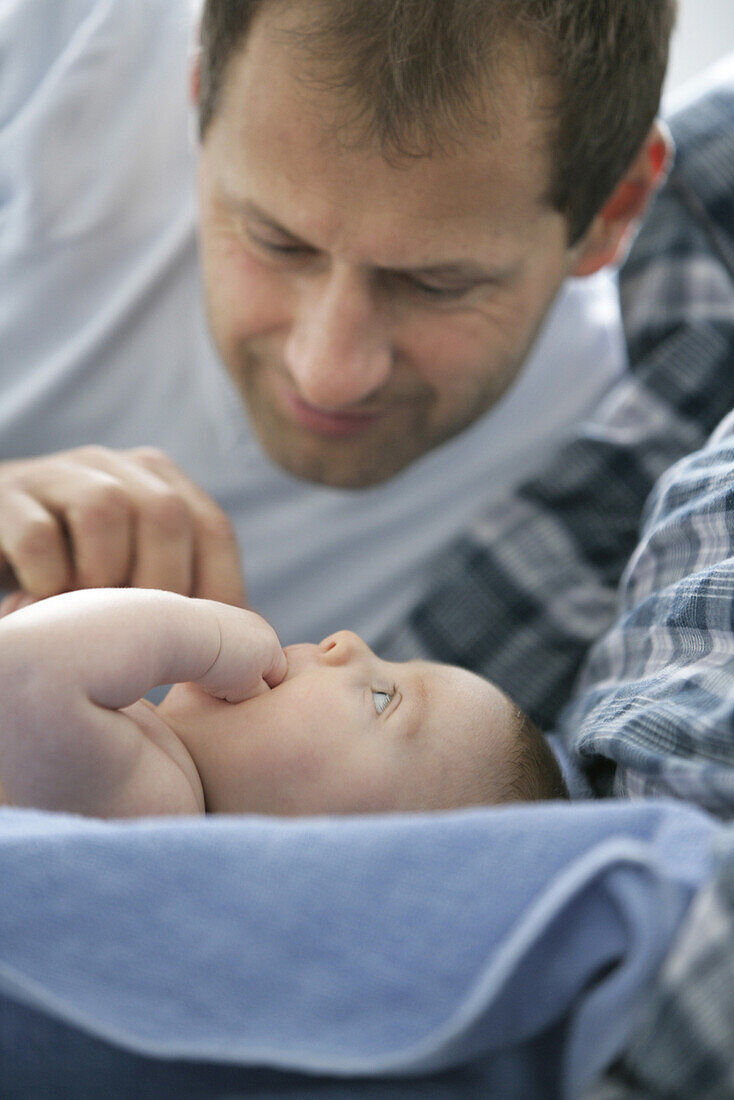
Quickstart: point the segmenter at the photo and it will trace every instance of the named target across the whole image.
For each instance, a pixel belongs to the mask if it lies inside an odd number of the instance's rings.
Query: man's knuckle
[[[191,519],[189,509],[186,503],[173,489],[159,489],[151,492],[142,505],[141,512],[146,521],[167,534],[173,536],[179,535],[187,531],[191,525]]]
[[[26,521],[14,539],[9,540],[11,544],[8,548],[19,560],[32,560],[44,557],[58,545],[59,531],[57,524],[51,516],[47,518],[40,517]]]
[[[234,529],[231,521],[225,512],[214,506],[203,510],[197,515],[197,523],[200,533],[208,540],[218,542],[229,542],[234,541]]]
[[[105,582],[100,571],[90,564],[82,564],[76,563],[75,574],[75,583],[78,588],[92,588],[102,586]],[[110,581],[109,584],[114,583]]]
[[[12,469],[3,470],[0,476],[0,510],[8,500],[20,492],[26,492],[27,477],[17,466]]]
[[[86,444],[69,452],[69,457],[73,460],[84,465],[96,466],[104,464],[108,461],[112,452],[109,449],[97,444]]]
[[[131,449],[128,453],[130,458],[146,469],[154,472],[169,467],[171,464],[166,454],[159,448],[148,445]]]
[[[103,534],[111,528],[116,528],[127,519],[130,510],[130,506],[127,495],[120,485],[108,483],[92,488],[86,497],[75,506],[73,519],[75,523],[73,525],[91,532]]]

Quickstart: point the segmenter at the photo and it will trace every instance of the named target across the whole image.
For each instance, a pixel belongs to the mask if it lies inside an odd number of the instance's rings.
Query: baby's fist
[[[287,670],[287,659],[274,629],[259,615],[254,612],[220,603],[209,603],[215,612],[220,632],[220,646],[218,655],[209,669],[198,681],[199,686],[212,695],[232,703],[236,703],[263,693],[278,685],[285,677]]]

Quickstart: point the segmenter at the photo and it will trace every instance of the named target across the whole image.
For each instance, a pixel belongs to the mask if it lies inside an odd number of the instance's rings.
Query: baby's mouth
[[[292,678],[305,668],[315,664],[319,653],[318,646],[311,643],[297,643],[283,647],[287,662],[287,671],[282,683]]]

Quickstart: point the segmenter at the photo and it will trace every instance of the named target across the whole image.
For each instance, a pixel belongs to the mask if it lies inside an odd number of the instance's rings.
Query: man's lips
[[[299,424],[322,435],[337,437],[347,437],[359,435],[384,416],[384,412],[368,411],[334,411],[317,407],[305,401],[286,385],[281,385],[281,391],[285,405],[292,416]]]

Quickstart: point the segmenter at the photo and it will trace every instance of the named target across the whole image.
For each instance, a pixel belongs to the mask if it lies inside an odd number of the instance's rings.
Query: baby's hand
[[[254,612],[207,601],[209,607],[214,610],[219,626],[221,642],[218,655],[208,671],[196,681],[199,686],[213,696],[235,703],[266,692],[280,683],[287,673],[287,660],[274,629],[260,616]]]

